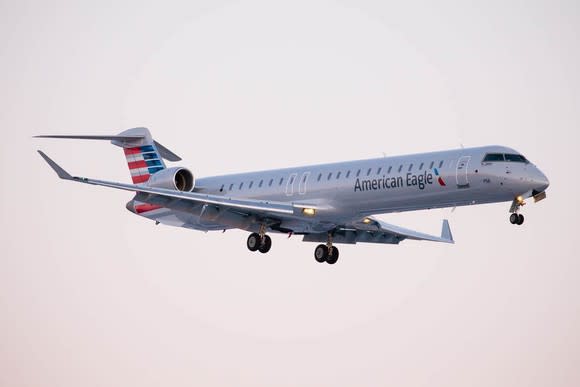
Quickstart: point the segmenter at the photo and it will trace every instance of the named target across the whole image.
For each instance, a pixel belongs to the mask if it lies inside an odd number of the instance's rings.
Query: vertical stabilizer
[[[125,139],[115,139],[110,142],[123,148],[132,180],[134,184],[142,183],[148,181],[151,175],[165,168],[165,165],[156,146],[155,142],[147,128],[133,128],[120,133],[118,136]],[[126,140],[132,137],[139,137],[139,140]]]

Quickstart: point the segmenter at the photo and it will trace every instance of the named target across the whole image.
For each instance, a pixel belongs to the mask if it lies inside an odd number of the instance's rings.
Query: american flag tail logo
[[[143,183],[149,180],[151,175],[165,168],[165,165],[154,144],[151,145],[147,145],[128,148],[124,148],[124,152],[131,175],[132,180],[134,184]]]

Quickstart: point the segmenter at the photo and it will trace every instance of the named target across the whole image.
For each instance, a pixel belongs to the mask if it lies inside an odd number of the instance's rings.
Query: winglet
[[[49,165],[57,174],[61,179],[69,180],[73,180],[73,177],[55,162],[51,159],[43,152],[39,150],[38,151],[38,152]]]
[[[442,225],[441,238],[446,240],[449,243],[454,243],[453,237],[450,228],[449,223],[447,219],[444,219]]]

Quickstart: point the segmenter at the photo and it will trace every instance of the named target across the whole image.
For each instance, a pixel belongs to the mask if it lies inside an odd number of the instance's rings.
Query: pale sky
[[[577,1],[411,2],[313,0],[305,2],[244,1],[88,2],[0,1],[0,182],[1,239],[0,270],[0,386],[491,386],[576,386],[580,384],[580,262],[576,244],[579,217],[577,156],[580,143],[580,6]],[[205,233],[156,225],[125,210],[130,193],[60,181],[36,153],[41,148],[73,174],[125,182],[130,181],[122,151],[105,142],[32,140],[35,134],[113,134],[135,126],[147,126],[157,140],[184,158],[182,164],[201,176],[316,163],[492,144],[515,147],[545,172],[551,181],[547,200],[525,206],[526,223],[519,228],[508,224],[508,203],[380,216],[388,222],[437,235],[442,218],[449,218],[456,245],[406,241],[397,246],[368,245],[342,246],[340,261],[334,266],[317,264],[312,256],[315,244],[275,234],[269,255],[250,253],[245,246],[247,232]]]

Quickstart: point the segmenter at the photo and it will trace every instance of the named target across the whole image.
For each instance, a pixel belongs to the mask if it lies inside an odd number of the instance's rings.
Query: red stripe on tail
[[[142,160],[138,160],[140,161],[128,162],[129,169],[143,168],[147,168],[147,164],[146,161]]]
[[[142,183],[148,181],[150,177],[150,175],[149,174],[146,174],[142,175],[138,175],[132,176],[132,180],[134,184]]]
[[[136,147],[132,148],[124,148],[124,151],[125,155],[129,155],[142,153],[141,152],[140,147]]]

